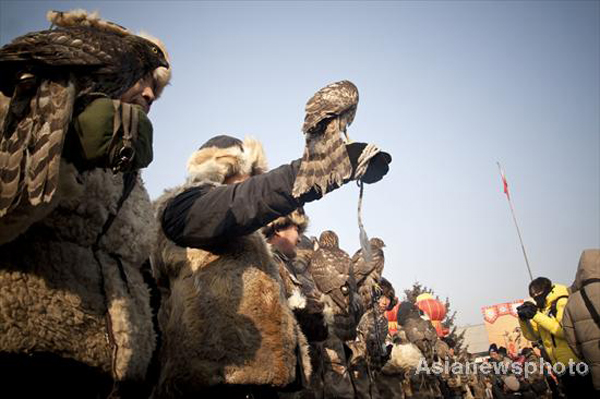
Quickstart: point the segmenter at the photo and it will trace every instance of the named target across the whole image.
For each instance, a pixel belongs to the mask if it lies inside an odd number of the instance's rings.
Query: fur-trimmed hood
[[[208,181],[216,183],[223,183],[227,178],[237,174],[254,176],[268,171],[268,166],[265,154],[262,145],[258,140],[248,137],[242,141],[232,137],[224,135],[220,135],[212,138],[196,151],[192,155],[189,159],[187,164],[188,176],[188,182],[197,182]]]
[[[65,27],[84,26],[106,31],[117,33],[124,36],[135,34],[126,28],[113,22],[101,19],[97,11],[91,13],[82,9],[75,9],[70,11],[64,12],[51,10],[47,12],[46,16],[47,20],[55,26]],[[171,77],[171,67],[167,68],[161,66],[153,71],[153,78],[156,84],[154,91],[156,99],[160,97],[165,87],[169,84]],[[155,43],[162,51],[166,58],[167,62],[171,65],[170,59],[164,43],[159,39],[143,31],[137,35]]]

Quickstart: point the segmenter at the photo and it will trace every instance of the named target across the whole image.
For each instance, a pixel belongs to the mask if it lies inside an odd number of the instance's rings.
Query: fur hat
[[[502,377],[502,381],[509,391],[515,392],[519,391],[520,387],[520,384],[517,378],[513,375],[510,375]]]
[[[134,34],[126,28],[115,23],[101,19],[97,11],[91,13],[82,9],[75,9],[70,11],[64,12],[51,10],[47,12],[46,17],[49,22],[56,26],[65,27],[83,26],[116,33],[123,36]],[[167,68],[161,66],[153,71],[153,78],[156,84],[154,91],[155,97],[157,100],[170,81],[171,77],[171,67]],[[163,42],[145,32],[140,32],[138,35],[156,44],[162,51],[170,65],[170,59]]]
[[[397,303],[398,299],[395,295],[395,291],[392,285],[386,278],[382,277],[381,278],[379,284],[382,290],[382,295],[390,299],[390,303],[386,309],[388,311],[392,310]]]
[[[283,229],[291,225],[294,225],[298,227],[299,236],[302,236],[308,227],[309,219],[305,213],[302,207],[295,209],[292,213],[285,216],[277,218],[262,229],[263,234],[268,238],[274,235],[277,230]]]
[[[259,141],[252,138],[245,138],[243,142],[236,138],[225,135],[220,135],[210,139],[191,155],[187,163],[188,177],[188,181],[196,182],[207,181],[218,183],[224,183],[226,179],[237,174],[247,174],[252,176],[264,173],[268,170],[266,158],[263,148]]]

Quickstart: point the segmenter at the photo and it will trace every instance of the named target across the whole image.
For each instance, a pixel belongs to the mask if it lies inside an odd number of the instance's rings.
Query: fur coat
[[[562,321],[565,337],[570,347],[576,355],[588,363],[590,367],[594,388],[600,392],[600,327],[594,319],[583,297],[583,289],[596,313],[600,313],[600,249],[589,249],[582,252],[580,259],[575,281],[571,288],[571,294],[565,309]]]
[[[155,224],[148,194],[139,179],[108,230],[100,239],[95,252],[93,248],[109,216],[115,213],[123,191],[123,175],[102,168],[80,173],[72,164],[62,161],[59,188],[51,203],[39,206],[33,210],[25,204],[0,220],[0,351],[19,354],[42,352],[54,354],[83,363],[111,375],[116,380],[143,380],[155,346],[148,289],[143,280],[141,268],[149,253]]]
[[[159,323],[162,333],[162,346],[160,356],[160,375],[154,397],[179,397],[199,392],[210,386],[225,384],[287,386],[296,380],[300,371],[306,379],[311,372],[306,339],[302,333],[286,300],[277,264],[273,260],[271,250],[260,231],[235,237],[203,249],[179,246],[165,235],[163,230],[159,228],[156,248],[152,258],[152,268],[162,292],[162,302],[159,314]],[[211,147],[195,152],[188,165],[191,176],[187,183],[163,195],[156,203],[158,220],[162,220],[165,209],[171,199],[193,187],[218,188],[233,169],[251,174],[256,168],[256,159],[247,159],[262,154],[262,147],[256,151],[256,142],[245,140],[244,149]],[[297,370],[297,356],[304,357],[305,370]]]

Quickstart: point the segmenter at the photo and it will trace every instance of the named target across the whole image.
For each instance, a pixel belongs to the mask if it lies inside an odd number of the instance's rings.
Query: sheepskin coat
[[[575,281],[571,287],[571,294],[565,309],[562,321],[565,338],[573,352],[579,357],[589,364],[595,390],[600,391],[600,327],[595,321],[583,297],[583,289],[596,313],[600,313],[600,249],[590,249],[583,251],[580,259]]]
[[[143,380],[155,346],[148,289],[143,280],[141,267],[150,252],[151,242],[155,228],[152,205],[140,178],[116,215],[113,223],[105,234],[100,234],[108,218],[117,211],[117,204],[123,193],[123,174],[102,169],[80,172],[72,165],[62,160],[59,188],[51,203],[32,209],[25,204],[0,220],[0,351],[17,354],[49,353],[80,362],[110,375],[116,380]],[[97,249],[92,249],[100,236]]]
[[[277,264],[261,232],[257,230],[248,234],[234,234],[223,240],[201,247],[185,247],[170,239],[164,231],[166,209],[175,197],[198,188],[204,193],[226,187],[222,183],[226,177],[241,170],[250,173],[255,162],[247,157],[253,153],[247,140],[244,147],[219,148],[215,147],[202,148],[191,157],[188,169],[193,175],[186,184],[164,194],[156,203],[157,217],[163,223],[157,234],[157,245],[152,258],[152,267],[162,293],[162,301],[158,319],[162,334],[162,346],[160,356],[160,377],[153,397],[181,397],[201,392],[208,387],[225,384],[256,385],[285,387],[297,380],[301,372],[306,379],[311,374],[307,343],[287,302]],[[303,357],[306,368],[298,370],[298,356]],[[212,209],[203,209],[204,215],[219,215]]]

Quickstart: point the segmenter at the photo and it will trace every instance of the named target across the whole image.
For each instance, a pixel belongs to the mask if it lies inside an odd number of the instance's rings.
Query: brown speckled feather
[[[32,205],[36,205],[42,202],[49,202],[58,185],[58,172],[63,143],[71,117],[75,94],[73,82],[57,82],[45,80],[41,83],[36,96],[31,99],[29,112],[17,125],[13,133],[7,137],[3,135],[0,139],[0,217],[18,204],[22,196],[26,196]]]
[[[348,298],[342,293],[341,288],[348,283],[350,263],[350,258],[348,254],[339,248],[337,235],[331,231],[326,231],[321,234],[319,241],[319,247],[312,255],[310,266],[310,271],[317,287],[320,291],[331,296],[341,309],[347,309],[348,305]]]
[[[84,106],[88,100],[77,101],[90,93],[100,93],[112,98],[118,98],[141,78],[161,66],[168,67],[164,53],[153,43],[139,36],[99,30],[88,27],[70,27],[29,33],[16,39],[0,49],[0,92],[11,98],[8,108],[4,107],[0,121],[0,217],[5,215],[22,201],[26,200],[32,205],[50,202],[57,188],[59,168],[63,145],[75,104]]]
[[[308,102],[305,109],[306,113],[304,124],[302,130],[306,136],[306,145],[300,168],[294,184],[293,195],[298,197],[314,188],[325,194],[331,186],[340,186],[345,179],[351,178],[352,169],[342,136],[353,120],[356,112],[358,101],[358,91],[355,85],[348,81],[342,81],[328,85],[317,92]]]
[[[380,291],[379,281],[381,279],[385,263],[383,247],[385,246],[383,240],[376,238],[369,239],[371,251],[371,258],[369,262],[366,262],[362,249],[357,251],[352,257],[353,271],[358,287],[358,291],[361,297],[364,306],[368,307],[373,301],[373,290]]]

